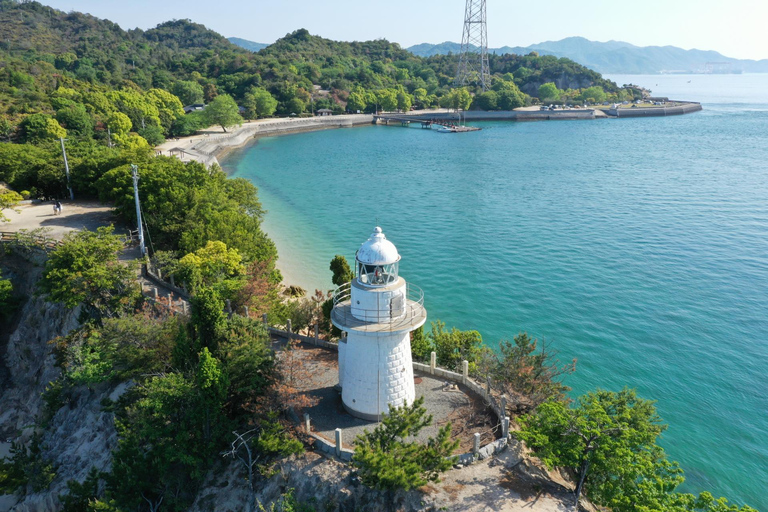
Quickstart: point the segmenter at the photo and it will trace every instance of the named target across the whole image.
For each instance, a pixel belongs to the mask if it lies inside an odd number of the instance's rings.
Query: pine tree
[[[426,410],[423,406],[424,398],[420,397],[409,406],[392,407],[379,425],[371,432],[366,431],[358,437],[352,464],[358,468],[362,482],[369,487],[384,490],[409,490],[420,487],[429,482],[438,482],[440,473],[445,472],[455,463],[455,457],[450,456],[458,446],[458,441],[451,441],[451,423],[447,424],[439,430],[437,437],[428,439],[427,444],[406,440],[418,435],[422,428],[432,423],[432,416],[426,414]]]

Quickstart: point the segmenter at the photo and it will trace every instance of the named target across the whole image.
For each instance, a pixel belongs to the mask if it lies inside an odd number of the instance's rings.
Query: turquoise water
[[[563,359],[578,358],[578,371],[567,380],[577,393],[600,387],[617,390],[626,385],[637,388],[642,396],[657,399],[659,412],[670,427],[662,439],[665,447],[687,472],[686,491],[708,490],[768,510],[768,223],[768,75],[723,77],[622,77],[673,97],[702,98],[706,110],[692,115],[665,118],[523,123],[483,123],[481,132],[451,135],[413,128],[365,127],[262,139],[255,145],[231,156],[226,164],[233,174],[253,180],[269,213],[265,226],[278,244],[282,265],[293,273],[292,281],[309,288],[331,288],[328,262],[338,252],[350,259],[377,222],[402,252],[401,275],[424,289],[429,316],[461,329],[478,329],[490,346],[523,330],[554,344]],[[694,86],[698,86],[695,97],[685,94]]]

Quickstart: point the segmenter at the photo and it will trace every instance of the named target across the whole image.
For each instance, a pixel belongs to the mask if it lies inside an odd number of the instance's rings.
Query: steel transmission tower
[[[486,13],[486,0],[466,0],[466,5],[461,49],[456,80],[456,86],[463,86],[473,83],[480,85],[484,91],[491,87],[488,56]]]

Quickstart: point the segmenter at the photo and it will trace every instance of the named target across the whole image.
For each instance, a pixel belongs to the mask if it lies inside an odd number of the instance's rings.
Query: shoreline
[[[156,154],[176,157],[183,161],[197,161],[208,166],[216,164],[223,168],[218,159],[224,159],[231,151],[245,146],[252,141],[264,136],[271,136],[307,132],[372,124],[373,120],[373,114],[346,114],[335,116],[304,118],[280,118],[259,120],[246,122],[229,132],[225,132],[219,127],[211,127],[189,137],[168,140],[155,148]]]
[[[226,160],[237,150],[255,143],[262,137],[305,133],[323,130],[377,124],[381,124],[389,116],[412,118],[415,123],[427,117],[433,119],[453,119],[458,115],[445,109],[436,109],[428,111],[414,111],[402,114],[348,114],[335,116],[304,118],[279,118],[250,121],[225,133],[220,127],[211,127],[187,138],[169,140],[155,148],[157,153],[176,157],[183,161],[195,160],[208,166],[217,164],[228,177],[234,170],[226,165]],[[509,121],[572,120],[631,117],[627,115],[608,114],[600,109],[541,111],[529,107],[511,111],[496,111],[492,112],[472,111],[461,113],[465,119],[471,121],[505,120]],[[308,295],[318,286],[297,270],[297,264],[284,256],[292,253],[277,227],[265,217],[262,225],[265,232],[275,244],[278,252],[276,267],[283,275],[282,284],[286,286],[296,285],[305,289]],[[685,102],[695,108],[680,113],[702,110],[699,103]],[[631,112],[635,116],[648,116],[647,109],[638,109],[644,112]],[[675,114],[655,112],[649,115],[673,115]]]

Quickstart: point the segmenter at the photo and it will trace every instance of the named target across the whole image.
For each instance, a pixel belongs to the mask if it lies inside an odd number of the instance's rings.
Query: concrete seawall
[[[230,150],[243,146],[255,137],[274,135],[371,124],[374,116],[367,114],[351,114],[334,116],[306,118],[269,119],[245,123],[241,127],[236,127],[229,133],[212,129],[206,131],[201,135],[178,140],[170,140],[155,149],[161,154],[174,154],[182,159],[196,160],[208,166],[219,163],[217,157]]]

